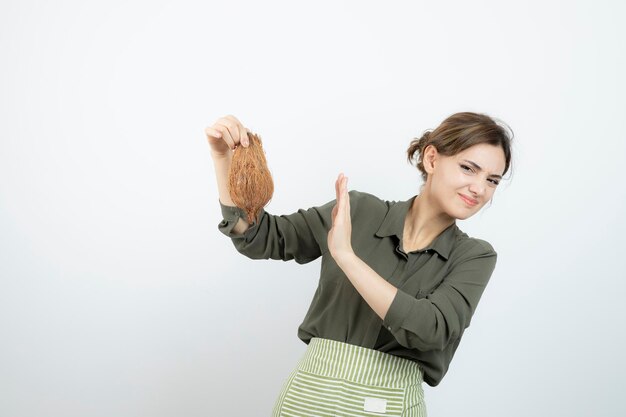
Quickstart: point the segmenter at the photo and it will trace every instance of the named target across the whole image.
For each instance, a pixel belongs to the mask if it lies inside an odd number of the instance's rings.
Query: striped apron
[[[301,417],[370,416],[427,417],[423,386],[423,370],[416,362],[376,350],[323,338],[314,337],[310,341],[306,351],[295,369],[288,377],[273,408],[272,417]]]

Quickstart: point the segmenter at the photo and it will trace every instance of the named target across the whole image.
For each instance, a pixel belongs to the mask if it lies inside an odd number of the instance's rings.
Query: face
[[[462,220],[470,217],[479,211],[492,197],[501,179],[505,166],[505,154],[501,147],[483,143],[475,145],[457,154],[449,157],[439,154],[433,145],[426,147],[423,160],[425,169],[428,173],[427,185],[435,202],[451,217]]]

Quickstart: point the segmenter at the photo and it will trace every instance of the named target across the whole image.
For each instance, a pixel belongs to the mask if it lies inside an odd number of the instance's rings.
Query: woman
[[[455,219],[467,219],[479,211],[490,200],[511,163],[511,134],[487,115],[468,112],[452,114],[436,128],[413,140],[407,151],[408,161],[416,160],[424,182],[419,193],[404,201],[386,201],[366,192],[347,189],[347,177],[340,173],[335,183],[336,198],[323,205],[287,215],[272,215],[261,209],[258,222],[247,224],[244,210],[235,206],[229,196],[227,177],[233,150],[238,146],[249,146],[247,130],[233,115],[221,118],[205,130],[211,147],[217,178],[223,219],[217,228],[230,238],[237,250],[250,258],[292,260],[302,264],[322,257],[319,284],[303,322],[298,329],[298,337],[309,346],[282,388],[274,407],[272,416],[326,416],[347,415],[427,416],[422,381],[434,387],[442,380],[496,265],[497,253],[487,241],[469,236],[457,227]]]

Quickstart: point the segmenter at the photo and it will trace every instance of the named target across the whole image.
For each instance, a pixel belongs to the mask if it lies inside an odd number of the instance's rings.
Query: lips
[[[478,201],[470,198],[462,194],[459,194],[463,201],[464,201],[469,205],[474,206],[478,204]]]

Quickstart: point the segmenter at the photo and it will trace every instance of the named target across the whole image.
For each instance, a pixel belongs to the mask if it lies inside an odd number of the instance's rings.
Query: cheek
[[[455,188],[458,188],[466,186],[468,184],[470,177],[462,172],[458,171],[450,172],[446,178],[446,182],[451,186]]]
[[[433,188],[439,196],[439,198],[442,203],[447,202],[452,202],[457,195],[463,188],[467,186],[467,183],[462,176],[457,175],[453,173],[450,173],[446,176],[439,176],[433,183]]]
[[[440,183],[446,183],[451,184],[456,183],[463,180],[466,176],[459,170],[449,167],[445,167],[445,169],[440,169],[436,176]]]

